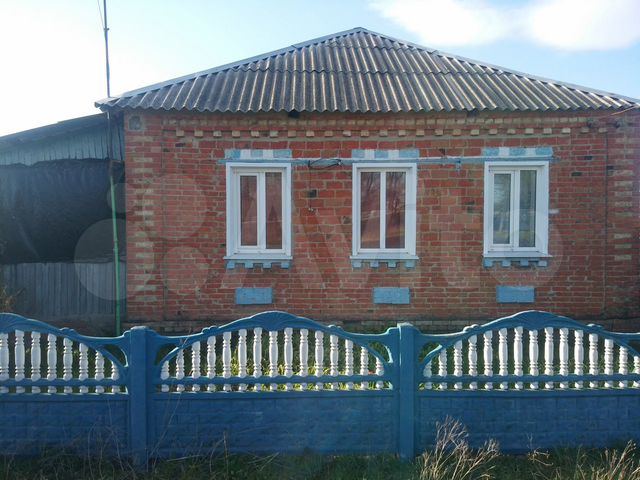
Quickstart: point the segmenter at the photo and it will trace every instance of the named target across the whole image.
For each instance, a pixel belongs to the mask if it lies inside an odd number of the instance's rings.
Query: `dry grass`
[[[455,480],[463,480],[492,478],[491,473],[495,466],[495,461],[499,456],[498,444],[493,439],[484,444],[482,448],[475,450],[469,446],[467,432],[461,424],[451,419],[448,419],[437,427],[437,439],[434,449],[423,453],[418,459],[420,480],[438,480],[442,479]]]

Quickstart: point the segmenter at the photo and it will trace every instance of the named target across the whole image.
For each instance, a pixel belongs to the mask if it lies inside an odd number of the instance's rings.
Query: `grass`
[[[438,427],[436,446],[410,462],[404,462],[394,456],[386,455],[365,456],[361,455],[323,456],[310,453],[294,456],[276,454],[267,456],[235,455],[228,454],[153,461],[148,472],[137,471],[129,462],[120,459],[95,456],[81,456],[59,451],[49,451],[36,458],[0,457],[0,479],[59,479],[186,480],[207,479],[288,480],[325,479],[348,480],[472,480],[481,479],[514,480],[534,479],[545,480],[640,480],[640,450],[631,442],[619,448],[595,450],[578,448],[547,452],[535,451],[527,455],[513,456],[501,454],[496,443],[490,440],[481,449],[471,449],[467,441],[467,433],[459,423],[448,421]]]

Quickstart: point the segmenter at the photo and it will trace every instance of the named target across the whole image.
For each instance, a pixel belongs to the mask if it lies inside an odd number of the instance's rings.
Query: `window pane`
[[[511,174],[505,174],[494,174],[494,181],[493,229],[493,244],[510,244],[510,216],[511,194]]]
[[[385,244],[386,248],[405,248],[405,202],[406,172],[386,172],[386,231]]]
[[[519,247],[535,247],[535,222],[536,200],[536,170],[522,170],[520,173],[520,200],[519,223]]]
[[[361,172],[361,199],[360,197],[361,207],[360,211],[361,215],[360,223],[361,248],[380,248],[380,172]]]
[[[282,174],[278,172],[268,172],[265,174],[266,194],[266,249],[282,249]]]
[[[240,194],[241,200],[240,211],[240,233],[241,237],[240,242],[241,246],[257,246],[257,176],[246,176],[244,175],[240,177]]]

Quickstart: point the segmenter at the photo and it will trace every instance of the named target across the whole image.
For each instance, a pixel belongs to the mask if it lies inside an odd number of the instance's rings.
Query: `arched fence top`
[[[129,346],[129,331],[118,337],[107,337],[87,336],[79,333],[75,330],[67,327],[59,328],[38,320],[32,319],[13,313],[0,313],[0,334],[10,334],[16,331],[29,332],[37,332],[41,334],[53,335],[59,338],[65,338],[77,343],[85,345],[89,348],[98,352],[124,372],[126,371]],[[106,348],[108,346],[113,346],[122,351],[125,361],[122,361]]]
[[[416,371],[420,379],[420,388],[425,390],[476,389],[493,390],[496,383],[500,390],[544,389],[621,388],[640,388],[640,354],[631,342],[640,341],[640,333],[624,333],[610,332],[598,325],[580,323],[570,318],[540,311],[525,311],[480,325],[472,325],[456,333],[437,335],[421,334],[416,337]]]
[[[348,332],[337,326],[324,324],[302,317],[279,311],[268,311],[235,321],[225,325],[205,328],[199,334],[170,337],[156,335],[152,341],[157,353],[153,369],[153,377],[162,392],[200,391],[205,388],[209,391],[249,391],[278,390],[300,391],[307,390],[341,390],[390,389],[397,375],[398,329],[393,327],[383,334],[362,334]]]
[[[162,361],[172,360],[180,349],[185,349],[198,342],[202,342],[213,336],[219,336],[225,333],[260,328],[265,332],[282,331],[287,328],[300,329],[305,329],[309,331],[319,331],[329,335],[335,335],[342,339],[349,339],[356,345],[370,349],[371,354],[379,359],[386,365],[392,365],[396,361],[394,357],[396,351],[395,344],[397,337],[397,328],[389,328],[386,332],[379,334],[371,334],[347,332],[340,326],[324,324],[310,319],[306,317],[298,316],[282,311],[265,311],[219,326],[212,326],[204,328],[200,333],[188,335],[165,337],[157,334],[155,341],[158,346],[172,345],[176,347],[163,357]],[[368,347],[371,342],[375,342],[384,345],[388,354],[388,358],[384,358],[379,352]]]
[[[581,323],[571,318],[537,310],[528,310],[494,320],[481,325],[476,324],[465,327],[462,331],[445,334],[419,334],[417,340],[419,349],[429,344],[438,344],[437,348],[430,352],[423,360],[419,367],[421,368],[436,356],[441,350],[452,347],[456,342],[465,341],[474,336],[479,337],[487,332],[496,332],[502,329],[512,329],[520,326],[527,331],[539,331],[549,327],[556,329],[566,328],[570,330],[579,330],[587,334],[595,334],[604,339],[612,339],[616,345],[626,347],[631,355],[640,355],[638,351],[629,344],[634,341],[640,341],[640,333],[624,333],[607,331],[601,325]]]

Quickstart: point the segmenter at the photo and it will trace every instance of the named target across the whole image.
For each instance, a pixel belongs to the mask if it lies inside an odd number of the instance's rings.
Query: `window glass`
[[[405,248],[405,208],[406,172],[386,172],[386,223],[385,248]]]
[[[493,244],[510,244],[510,233],[511,225],[510,220],[511,198],[511,174],[507,173],[496,173],[494,177],[493,234]]]
[[[266,172],[265,177],[266,201],[266,249],[282,249],[282,174],[278,172]]]
[[[380,180],[381,176],[379,172],[361,172],[361,181],[360,190],[361,196],[360,200],[361,204],[360,215],[360,228],[361,248],[380,248]]]
[[[241,246],[257,246],[257,176],[252,176],[242,175],[240,178],[240,192],[241,202],[240,211],[241,209],[240,242]]]
[[[535,247],[535,232],[536,192],[536,170],[522,170],[520,173],[520,194],[519,217],[519,247]]]

